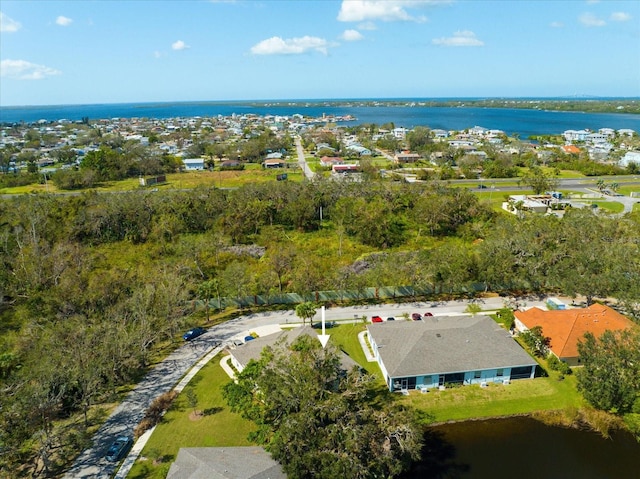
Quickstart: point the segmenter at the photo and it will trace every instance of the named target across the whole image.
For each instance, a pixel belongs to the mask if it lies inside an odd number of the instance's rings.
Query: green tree
[[[541,326],[536,326],[522,333],[521,332],[521,337],[530,350],[535,356],[544,357],[549,353],[550,338],[545,336]]]
[[[383,398],[373,405],[375,394],[384,394],[378,390],[374,379],[363,375],[356,369],[344,374],[336,350],[330,346],[324,350],[316,339],[304,334],[289,346],[279,345],[264,350],[259,361],[253,361],[239,374],[237,383],[232,382],[225,386],[223,393],[232,410],[256,422],[259,428],[253,439],[264,444],[275,460],[280,462],[289,478],[298,479],[310,477],[327,478],[346,477],[356,479],[383,477],[392,478],[407,470],[412,461],[420,457],[422,436],[415,414]]]
[[[295,309],[296,315],[303,320],[303,325],[305,324],[307,319],[311,322],[309,323],[312,324],[312,320],[316,313],[316,309],[314,303],[310,302],[305,302],[297,305]]]
[[[551,191],[557,189],[558,181],[556,176],[544,172],[540,167],[535,166],[530,168],[522,175],[522,181],[532,189],[535,194],[540,194],[546,191]]]
[[[601,337],[597,339],[592,333],[586,333],[583,340],[578,342],[578,350],[581,362],[583,366],[577,373],[578,381],[578,388],[588,402],[596,408],[617,413],[625,413],[631,410],[640,393],[640,330],[611,331],[605,331]]]

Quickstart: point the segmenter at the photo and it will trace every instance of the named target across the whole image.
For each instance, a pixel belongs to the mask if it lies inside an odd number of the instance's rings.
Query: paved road
[[[306,160],[303,147],[302,146],[300,137],[299,136],[295,138],[295,142],[297,151],[298,159],[298,163],[304,174],[307,179],[311,180],[314,178],[315,174],[310,168],[307,163]]]
[[[92,447],[82,452],[70,470],[64,477],[68,479],[87,478],[98,479],[107,479],[115,473],[115,465],[105,460],[104,456],[109,446],[117,436],[125,434],[131,435],[135,427],[144,416],[144,412],[155,398],[172,389],[179,380],[205,355],[215,349],[221,350],[238,337],[243,337],[256,328],[276,324],[300,323],[294,311],[271,311],[243,316],[210,328],[206,333],[195,340],[178,348],[151,371],[145,377],[115,410],[94,436]],[[411,303],[345,307],[327,309],[325,313],[326,320],[359,320],[365,315],[369,321],[372,315],[401,318],[405,314],[431,312],[435,315],[448,315],[463,312],[469,303],[465,300],[435,303],[415,302]],[[504,298],[496,297],[478,301],[483,310],[495,310],[504,307]],[[520,306],[542,306],[542,301],[521,302]],[[318,309],[314,320],[319,321],[322,315]]]

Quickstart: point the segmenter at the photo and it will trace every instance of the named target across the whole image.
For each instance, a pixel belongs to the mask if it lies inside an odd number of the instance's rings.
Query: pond
[[[594,432],[549,426],[528,417],[511,418],[472,421],[434,426],[428,436],[422,462],[405,478],[446,478],[450,479],[485,478],[498,479],[505,478],[529,479],[554,478],[608,479],[640,478],[640,444],[629,433],[615,432],[608,440]]]

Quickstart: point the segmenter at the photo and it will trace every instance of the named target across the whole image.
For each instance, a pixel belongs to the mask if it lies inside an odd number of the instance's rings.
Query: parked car
[[[379,323],[383,322],[383,321],[382,317],[375,315],[377,316],[373,316],[371,320],[373,324],[374,323]]]
[[[387,317],[387,321],[393,321],[396,319],[393,317]]]
[[[335,327],[336,325],[335,321],[325,321],[325,329],[327,329]],[[312,327],[315,329],[321,329],[322,327],[322,322],[320,321],[316,322],[315,322]]]
[[[105,458],[110,461],[115,462],[119,461],[128,453],[131,448],[133,444],[133,438],[126,436],[121,436],[116,439],[111,445],[106,453]]]
[[[188,341],[190,341],[200,336],[206,332],[205,328],[197,327],[186,332],[183,336],[183,340]]]
[[[422,315],[421,317],[420,313],[412,313],[411,316],[412,320],[416,321],[421,320],[422,320]]]
[[[434,315],[430,312],[426,312],[425,314],[424,312],[424,317],[431,317]]]
[[[254,337],[249,335],[250,336],[245,336],[244,339],[245,344],[246,342],[251,341],[255,339]]]

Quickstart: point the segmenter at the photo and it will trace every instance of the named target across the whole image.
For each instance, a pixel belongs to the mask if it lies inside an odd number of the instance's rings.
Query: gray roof
[[[251,359],[258,360],[263,349],[267,346],[273,346],[281,340],[288,344],[292,343],[299,337],[305,334],[317,339],[318,334],[311,326],[303,326],[285,330],[280,332],[257,338],[242,345],[229,352],[241,365],[246,366]],[[347,371],[351,369],[358,364],[343,352],[340,357],[343,369]],[[327,334],[330,334],[330,330],[327,330]]]
[[[368,332],[378,347],[378,351],[389,377],[404,377],[535,365],[536,361],[515,342],[509,333],[487,316],[458,316],[454,317],[428,317],[421,321],[402,321],[368,324]]]
[[[231,447],[225,448],[203,447],[201,448],[181,448],[174,463],[170,468],[166,479],[283,479],[287,477],[278,463],[271,458],[269,454],[260,447]]]

